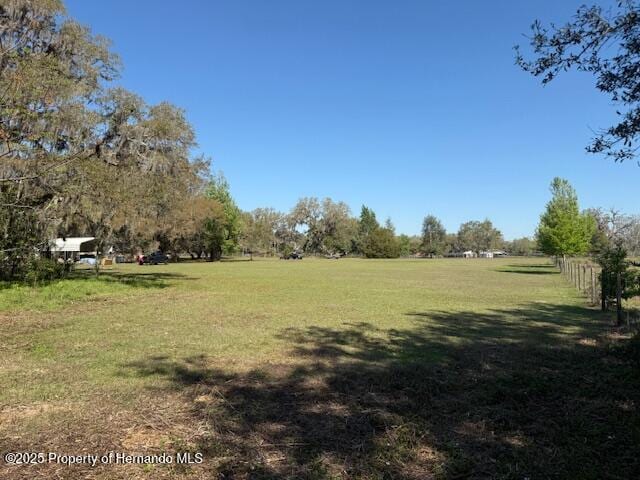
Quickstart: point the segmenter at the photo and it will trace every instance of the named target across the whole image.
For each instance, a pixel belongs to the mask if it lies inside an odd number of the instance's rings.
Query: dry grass
[[[90,284],[93,293],[86,294],[86,278],[73,279],[22,295],[35,301],[0,298],[0,451],[51,451],[77,454],[116,451],[134,454],[203,452],[204,463],[191,465],[65,466],[59,465],[9,466],[0,462],[0,478],[164,478],[305,479],[548,478],[637,478],[640,471],[640,428],[638,374],[620,348],[627,336],[610,333],[609,318],[590,308],[553,269],[537,260],[305,261],[299,262],[266,261],[171,265],[164,267],[125,266]]]

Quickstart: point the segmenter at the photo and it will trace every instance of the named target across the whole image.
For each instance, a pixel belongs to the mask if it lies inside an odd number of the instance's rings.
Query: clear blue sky
[[[513,44],[525,42],[523,37],[534,18],[559,22],[566,20],[584,0],[517,2],[512,0],[447,2],[443,1],[246,0],[220,1],[110,0],[106,2],[67,0],[68,13],[112,40],[125,65],[121,83],[152,103],[167,100],[184,108],[197,133],[200,151],[212,157],[215,170],[224,170],[240,208],[248,210],[266,205],[287,211],[301,196],[328,196],[348,203],[356,215],[363,203],[373,208],[381,220],[391,217],[399,233],[418,234],[423,216],[430,213],[440,216],[448,230],[455,232],[461,222],[489,217],[507,238],[532,234],[549,195],[548,186],[554,176],[566,177],[577,189],[582,207],[599,206],[637,213],[640,169],[633,161],[622,165],[583,152],[594,130],[608,126],[614,118],[609,99],[595,90],[593,79],[585,74],[569,74],[546,87],[514,66]]]

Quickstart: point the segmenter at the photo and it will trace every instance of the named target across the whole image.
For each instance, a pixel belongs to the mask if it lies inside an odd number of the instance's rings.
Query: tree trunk
[[[607,310],[607,290],[606,286],[607,284],[606,277],[607,279],[607,274],[606,270],[603,269],[601,272],[601,308],[602,312]]]
[[[622,308],[622,277],[620,272],[617,272],[616,279],[616,312],[617,326],[621,326],[623,321]]]

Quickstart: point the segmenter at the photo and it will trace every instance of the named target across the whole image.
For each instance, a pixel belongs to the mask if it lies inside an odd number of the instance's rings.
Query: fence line
[[[594,306],[600,303],[602,311],[606,311],[610,305],[615,304],[616,312],[617,324],[621,325],[623,321],[623,307],[622,303],[625,286],[624,287],[621,273],[613,274],[610,272],[603,272],[602,268],[591,263],[586,263],[576,260],[556,257],[555,264],[561,272],[578,290],[586,295]],[[629,323],[629,313],[627,310],[627,323]],[[613,292],[615,295],[615,299],[611,300]],[[602,284],[604,280],[607,285]]]
[[[603,295],[601,282],[599,276],[601,269],[599,266],[570,259],[558,257],[555,260],[555,264],[563,275],[581,292],[585,294],[590,300],[592,305],[596,305],[602,303]]]

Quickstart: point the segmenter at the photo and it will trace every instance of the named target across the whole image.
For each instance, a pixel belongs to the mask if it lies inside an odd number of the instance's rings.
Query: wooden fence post
[[[591,296],[592,304],[595,305],[596,303],[596,285],[593,267],[590,267],[591,283]]]
[[[581,286],[581,266],[579,263],[577,266],[576,264],[577,276],[577,288],[580,292]]]
[[[569,279],[572,283],[573,281],[573,266],[572,262],[569,262]]]
[[[575,287],[576,277],[576,266],[574,262],[571,263],[572,277],[572,281]]]

